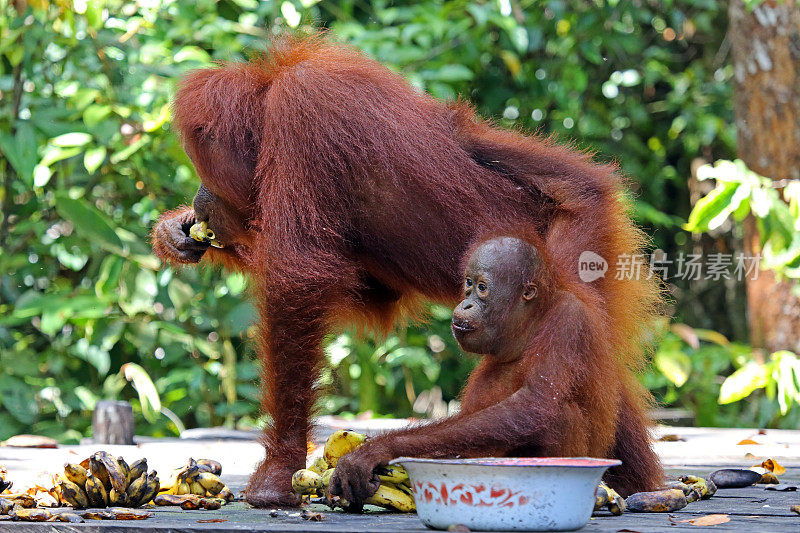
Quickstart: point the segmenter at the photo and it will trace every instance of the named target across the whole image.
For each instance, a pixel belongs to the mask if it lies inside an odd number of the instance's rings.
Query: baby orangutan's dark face
[[[453,310],[452,331],[462,349],[471,353],[509,357],[516,357],[509,348],[516,346],[515,337],[522,333],[532,319],[538,286],[535,274],[539,271],[539,255],[533,246],[519,239],[501,236],[487,241],[477,247],[469,258],[464,279],[464,300]]]

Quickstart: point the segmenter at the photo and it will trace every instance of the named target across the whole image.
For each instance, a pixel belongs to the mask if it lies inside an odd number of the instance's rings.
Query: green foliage
[[[793,279],[800,279],[800,180],[783,180],[777,183],[748,169],[744,162],[738,159],[734,161],[720,160],[714,166],[706,165],[697,170],[698,180],[716,179],[716,187],[697,202],[685,226],[688,231],[707,232],[717,229],[730,217],[741,223],[749,214],[756,218],[761,244],[761,266],[775,272],[778,276]],[[719,404],[727,404],[736,402],[750,396],[756,390],[765,389],[766,399],[772,403],[776,400],[781,415],[786,415],[794,402],[800,404],[800,359],[792,352],[780,351],[772,354],[766,362],[751,354],[736,361],[739,368],[724,380],[719,393]],[[800,295],[800,284],[794,283],[792,289]],[[776,187],[782,187],[782,196]]]
[[[751,214],[755,217],[761,239],[762,266],[788,278],[800,278],[800,180],[783,180],[777,184],[768,178],[759,175],[747,168],[742,160],[731,161],[720,160],[714,166],[706,165],[698,170],[698,180],[715,179],[717,183],[713,190],[698,201],[688,219],[686,229],[693,232],[706,232],[716,229],[731,216],[739,223]],[[777,186],[782,187],[783,193],[779,193]]]
[[[346,1],[166,0],[145,3],[120,0],[36,2],[21,14],[6,0],[0,2],[0,339],[0,439],[22,430],[74,441],[87,432],[94,403],[102,397],[122,397],[134,403],[139,433],[168,436],[185,427],[225,424],[246,427],[258,423],[257,367],[247,343],[254,308],[242,295],[247,285],[243,277],[206,269],[173,270],[158,263],[149,250],[148,234],[159,213],[191,200],[199,182],[171,127],[170,100],[175,82],[185,71],[223,60],[241,60],[263,48],[268,35],[292,28],[307,32],[311,23],[332,28],[335,38],[350,42],[409,78],[413,84],[441,98],[467,97],[501,125],[557,134],[620,164],[639,194],[634,213],[657,230],[657,244],[669,250],[688,211],[685,181],[691,159],[701,152],[729,158],[733,149],[730,92],[731,68],[716,53],[724,35],[724,3],[678,1],[647,3],[604,1]],[[403,328],[385,340],[334,335],[329,353],[334,364],[321,380],[328,391],[319,402],[323,411],[410,415],[414,398],[437,384],[447,401],[455,397],[468,369],[449,333],[449,310],[434,306],[430,325]],[[659,366],[676,378],[686,363],[663,360]]]
[[[800,405],[792,406],[800,403],[800,359],[793,353],[786,351],[775,352],[765,359],[762,353],[744,344],[732,342],[716,332],[692,328],[683,324],[672,324],[669,331],[664,337],[654,358],[654,362],[658,372],[652,371],[645,376],[645,383],[663,405],[688,409],[695,415],[695,423],[700,426],[752,426],[763,427],[774,426],[794,428],[800,419]],[[736,403],[746,398],[748,402]]]

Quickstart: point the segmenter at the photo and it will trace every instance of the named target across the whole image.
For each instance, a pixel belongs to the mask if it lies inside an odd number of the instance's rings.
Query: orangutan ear
[[[535,283],[530,282],[525,284],[524,289],[522,294],[522,298],[527,301],[531,300],[536,297],[537,291],[537,287]]]

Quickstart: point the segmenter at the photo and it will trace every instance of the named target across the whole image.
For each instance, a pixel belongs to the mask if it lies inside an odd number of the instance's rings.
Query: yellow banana
[[[329,468],[322,473],[322,484],[323,484],[322,488],[327,488],[330,484],[331,479],[333,474],[334,474],[335,470],[334,468]]]
[[[404,483],[409,480],[408,474],[404,468],[398,465],[390,465],[383,467],[379,467],[376,472],[380,481],[395,484],[399,484]]]
[[[319,474],[307,469],[301,469],[294,473],[292,477],[292,484],[293,490],[299,494],[309,494],[313,492],[317,489],[323,488],[323,478]]]
[[[190,237],[199,242],[209,242],[213,247],[222,248],[223,246],[216,238],[215,233],[207,227],[207,223],[204,221],[192,225],[190,229]]]
[[[84,486],[86,480],[87,474],[87,470],[78,464],[66,463],[64,466],[65,475],[68,480],[80,486]]]
[[[188,483],[190,488],[190,493],[195,494],[201,496],[205,496],[207,492],[205,488],[198,482],[195,480]]]
[[[209,472],[202,472],[196,477],[197,481],[205,490],[214,495],[218,494],[226,485],[220,480],[218,476]]]
[[[403,512],[416,512],[415,502],[412,497],[396,488],[385,485],[380,485],[376,493],[365,500],[365,503],[384,507],[393,508]]]
[[[330,467],[324,457],[320,456],[308,467],[308,469],[318,474],[322,475],[325,471],[329,469]]]
[[[338,464],[338,460],[343,456],[361,446],[366,439],[366,436],[352,431],[342,430],[338,430],[331,435],[327,440],[324,449],[323,457],[330,467],[334,467]]]
[[[181,480],[174,488],[174,495],[186,495],[191,494],[191,489],[187,482]]]

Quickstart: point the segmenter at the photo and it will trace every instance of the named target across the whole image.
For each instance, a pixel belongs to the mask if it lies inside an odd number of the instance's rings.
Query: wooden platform
[[[373,511],[362,515],[348,515],[311,505],[311,510],[325,514],[321,523],[304,520],[297,509],[277,510],[277,516],[270,516],[270,510],[255,510],[240,501],[216,511],[185,511],[174,508],[152,508],[153,517],[145,521],[134,522],[114,521],[88,522],[84,524],[2,522],[1,531],[29,532],[63,531],[112,533],[117,531],[204,532],[264,531],[399,532],[428,531],[416,516]],[[262,456],[262,448],[246,434],[235,434],[236,439],[213,438],[148,440],[133,446],[67,446],[56,449],[30,449],[0,448],[0,465],[6,466],[16,487],[31,483],[45,473],[59,471],[65,461],[76,462],[100,448],[125,457],[129,462],[145,456],[153,468],[165,471],[178,466],[191,456],[217,459],[223,463],[223,478],[237,494],[243,489],[253,466]],[[711,500],[695,502],[673,514],[641,514],[627,513],[619,517],[596,515],[582,531],[610,531],[659,532],[669,530],[699,530],[704,528],[680,521],[715,513],[729,515],[730,522],[712,527],[717,531],[778,532],[800,532],[800,517],[790,512],[789,505],[800,505],[800,491],[788,492],[771,491],[760,485],[748,488],[721,490]],[[800,486],[800,431],[770,431],[764,436],[753,430],[726,430],[699,428],[663,428],[660,433],[676,435],[685,441],[656,443],[656,447],[670,475],[689,473],[705,475],[716,469],[733,465],[748,467],[770,457],[787,467],[787,472],[781,477],[782,485]],[[339,423],[335,421],[325,425],[319,435],[319,439]],[[738,445],[747,438],[762,444]],[[357,427],[363,431],[374,431],[374,424],[370,427]],[[384,420],[384,427],[400,424]]]

